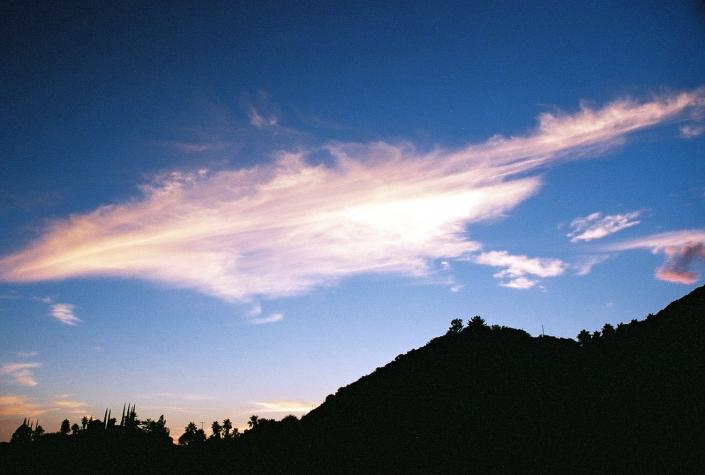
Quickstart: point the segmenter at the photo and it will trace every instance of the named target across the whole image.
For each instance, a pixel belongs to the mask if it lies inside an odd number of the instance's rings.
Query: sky
[[[6,440],[26,416],[37,420],[48,431],[57,431],[62,419],[119,412],[125,402],[136,404],[139,418],[164,416],[176,439],[187,423],[229,418],[242,429],[250,414],[276,418],[304,414],[331,393],[446,331],[450,320],[479,314],[488,322],[572,339],[581,330],[642,318],[704,283],[705,251],[705,9],[700,2],[612,2],[434,2],[423,4],[392,2],[169,2],[169,6],[129,4],[38,5],[33,2],[7,3],[1,20],[0,133],[0,440]]]

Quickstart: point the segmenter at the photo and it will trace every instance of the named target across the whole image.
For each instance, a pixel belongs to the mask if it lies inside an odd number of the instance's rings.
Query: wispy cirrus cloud
[[[655,271],[655,277],[661,280],[684,284],[692,284],[698,281],[701,276],[692,268],[699,263],[705,263],[705,230],[696,230],[684,230],[661,233],[613,245],[609,249],[619,251],[638,249],[646,249],[655,254],[661,253],[665,255],[665,263]]]
[[[50,403],[51,410],[59,410],[63,413],[78,414],[86,414],[88,411],[88,405],[84,402],[72,399],[70,394],[62,394],[54,396],[56,397]]]
[[[279,123],[279,118],[274,114],[266,115],[262,112],[258,111],[255,107],[251,107],[248,111],[248,117],[250,124],[257,128],[274,127]]]
[[[692,139],[701,135],[705,132],[705,125],[697,124],[689,124],[680,127],[680,137],[687,139]]]
[[[492,251],[482,253],[474,257],[473,261],[478,264],[502,268],[502,269],[494,274],[494,277],[500,280],[502,286],[517,289],[528,289],[533,287],[540,283],[538,278],[553,277],[561,275],[565,273],[569,266],[564,262],[558,259],[536,258],[532,258],[525,255],[512,255],[505,251]]]
[[[42,367],[42,363],[34,362],[12,362],[0,365],[0,375],[3,375],[12,379],[15,384],[28,387],[33,387],[39,385],[35,377],[33,370]]]
[[[537,128],[524,135],[507,138],[496,136],[487,141],[453,150],[438,148],[425,152],[409,144],[369,143],[330,143],[320,148],[279,153],[273,164],[209,173],[178,172],[143,187],[141,196],[53,222],[37,240],[0,260],[0,281],[27,282],[86,276],[112,276],[143,279],[196,290],[228,300],[248,301],[259,296],[275,297],[297,294],[361,273],[390,273],[409,276],[428,276],[434,260],[466,259],[481,252],[480,244],[467,238],[467,225],[502,216],[539,190],[543,179],[528,174],[567,160],[593,157],[623,143],[630,133],[680,118],[705,107],[705,88],[692,91],[661,96],[645,102],[622,99],[594,109],[583,104],[577,113],[541,113]],[[528,271],[515,276],[507,265],[504,285],[525,288],[533,285]],[[324,151],[330,155],[332,163],[313,163],[309,158]]]
[[[567,234],[571,242],[585,241],[585,242],[602,238],[628,228],[638,225],[640,222],[637,218],[641,215],[642,211],[634,211],[622,214],[604,215],[600,212],[595,212],[583,217],[575,218],[570,224],[572,231]]]
[[[246,109],[249,122],[254,128],[270,128],[279,126],[280,117],[280,113],[267,94],[264,90],[260,90],[255,93],[243,96],[242,101],[243,105]]]
[[[75,306],[71,304],[63,303],[51,304],[50,311],[51,316],[58,320],[65,325],[74,326],[83,321],[75,316],[74,310]]]
[[[284,320],[284,315],[281,313],[272,313],[271,315],[257,317],[249,319],[249,323],[253,325],[260,325],[274,323]]]
[[[604,262],[610,258],[610,254],[604,254],[600,255],[586,256],[578,259],[572,266],[575,270],[575,274],[579,276],[584,276],[590,274],[593,268],[600,263]]]
[[[318,406],[318,403],[310,401],[270,401],[268,402],[256,402],[255,404],[259,412],[267,414],[270,413],[285,413],[289,414],[300,413],[306,413]]]
[[[13,416],[24,417],[33,417],[47,412],[47,408],[32,402],[27,396],[21,395],[0,395],[0,417],[9,417]]]
[[[168,145],[180,152],[190,154],[195,154],[207,152],[216,149],[220,148],[224,148],[224,145],[219,143],[193,142],[169,142]]]
[[[12,351],[9,353],[11,353],[16,356],[22,358],[30,358],[35,357],[39,355],[39,351],[31,351],[27,352],[21,351]]]

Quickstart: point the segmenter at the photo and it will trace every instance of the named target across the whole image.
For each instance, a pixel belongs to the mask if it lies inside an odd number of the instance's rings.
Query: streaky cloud
[[[34,417],[47,412],[47,408],[32,402],[27,396],[21,395],[0,395],[0,417],[4,418],[13,416],[17,417],[22,416]]]
[[[42,363],[34,362],[13,362],[11,363],[7,363],[0,365],[0,375],[5,375],[12,379],[15,384],[28,387],[34,387],[39,384],[35,378],[33,370],[42,367]]]
[[[583,217],[575,218],[570,224],[572,231],[567,236],[571,242],[588,241],[600,239],[623,230],[641,224],[637,218],[641,215],[642,211],[633,211],[622,214],[604,215],[600,212],[595,212]]]
[[[307,401],[268,401],[266,402],[257,402],[255,403],[261,413],[306,413],[318,406],[318,403]]]
[[[577,260],[578,261],[572,265],[575,271],[575,275],[582,276],[589,275],[594,267],[604,262],[610,258],[610,254],[604,254],[600,255],[585,256]]]
[[[664,264],[656,270],[655,277],[661,280],[689,285],[699,281],[700,275],[692,269],[698,262],[705,263],[705,230],[692,229],[666,232],[616,244],[609,248],[613,250],[620,251],[638,249],[646,249],[655,254],[665,254],[665,260]]]
[[[331,285],[345,277],[365,273],[423,276],[430,274],[434,259],[467,259],[480,253],[480,244],[467,238],[467,225],[503,216],[540,189],[541,177],[526,175],[567,160],[591,158],[623,143],[630,133],[686,117],[705,106],[705,88],[655,97],[645,102],[623,99],[595,109],[583,104],[576,113],[541,113],[537,128],[524,135],[506,138],[499,136],[455,150],[435,149],[424,152],[409,144],[371,143],[330,143],[323,147],[333,158],[332,163],[314,163],[308,158],[322,149],[281,152],[271,164],[232,170],[187,172],[179,171],[141,187],[141,196],[52,222],[33,243],[0,259],[0,281],[29,282],[92,276],[108,276],[142,279],[177,287],[189,288],[230,301],[251,301],[259,296],[278,297],[304,293],[321,285]],[[513,275],[507,266],[505,285],[524,288],[531,286],[529,274]]]
[[[275,323],[284,320],[284,315],[280,313],[274,313],[265,317],[261,317],[251,318],[249,321],[250,324],[255,325],[259,325]]]
[[[63,303],[57,303],[51,305],[50,313],[52,317],[53,317],[65,325],[74,326],[83,321],[75,316],[74,310],[75,306],[71,304]]]

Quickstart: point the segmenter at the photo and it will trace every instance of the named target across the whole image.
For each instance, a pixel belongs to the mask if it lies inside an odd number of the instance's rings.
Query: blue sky
[[[566,2],[420,5],[354,2],[347,5],[216,3],[207,6],[183,3],[168,6],[11,6],[4,20],[0,157],[0,438],[5,440],[24,417],[35,417],[50,431],[61,422],[134,402],[141,417],[165,416],[177,437],[186,422],[230,418],[240,427],[251,413],[272,418],[305,411],[335,390],[444,332],[450,319],[480,314],[490,322],[573,338],[579,330],[642,317],[701,284],[705,254],[705,11],[697,1],[674,5],[657,2]]]

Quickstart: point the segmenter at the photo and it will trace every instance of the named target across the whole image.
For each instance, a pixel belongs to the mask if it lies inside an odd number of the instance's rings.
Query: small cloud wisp
[[[74,310],[75,306],[70,304],[63,303],[51,304],[50,315],[65,325],[74,326],[83,321],[74,315]]]
[[[39,384],[35,378],[33,370],[41,367],[43,363],[33,362],[20,363],[15,362],[11,363],[5,363],[0,366],[0,375],[4,375],[12,379],[15,384],[27,387],[34,387]]]
[[[574,219],[571,223],[572,232],[567,235],[571,242],[585,241],[585,242],[602,238],[628,228],[638,225],[641,222],[637,219],[640,215],[642,211],[634,211],[624,214],[604,215],[600,212],[596,212],[586,216]]]

